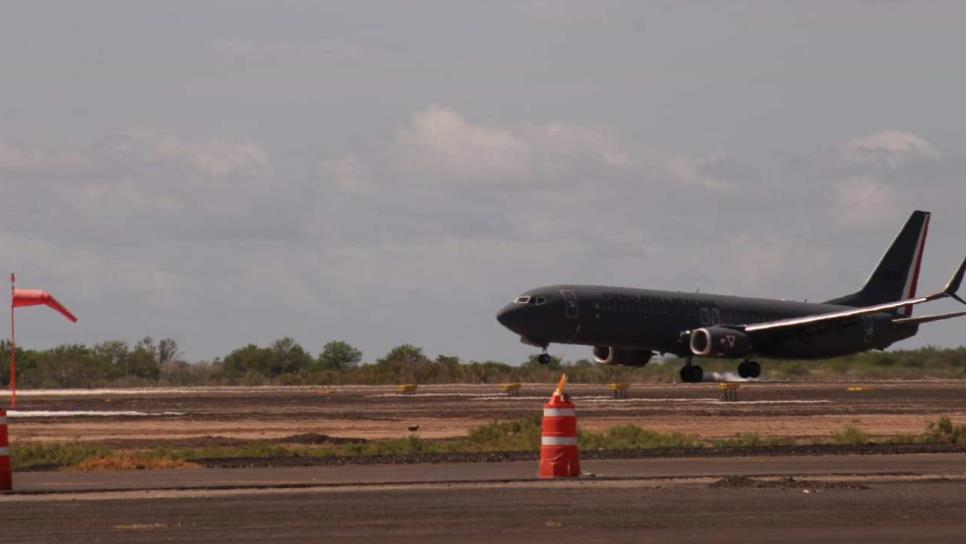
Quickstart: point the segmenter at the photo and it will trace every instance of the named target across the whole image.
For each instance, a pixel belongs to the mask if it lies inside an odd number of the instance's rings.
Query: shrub
[[[832,435],[833,443],[840,445],[861,445],[868,444],[870,440],[866,433],[854,425],[845,425],[841,432]]]
[[[694,447],[701,444],[693,437],[682,433],[663,433],[631,425],[619,425],[611,428],[602,433],[592,432],[584,432],[580,434],[580,442],[582,446],[591,449],[618,449],[675,448]]]
[[[777,437],[763,437],[756,433],[737,433],[734,437],[716,440],[713,445],[718,448],[736,448],[759,447],[768,447],[790,445],[794,443],[793,439]]]
[[[927,426],[927,430],[923,437],[926,441],[934,443],[966,444],[966,425],[957,425],[953,424],[949,417],[944,416],[935,422],[928,422]]]

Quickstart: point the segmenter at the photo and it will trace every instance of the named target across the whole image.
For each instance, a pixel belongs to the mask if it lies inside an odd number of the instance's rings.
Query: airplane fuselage
[[[528,297],[528,303],[513,302],[502,309],[497,319],[508,328],[519,334],[526,343],[542,347],[552,343],[559,343],[647,350],[686,356],[690,354],[688,339],[682,332],[717,325],[751,324],[846,310],[846,306],[698,293],[689,293],[605,286],[577,285],[557,285],[538,288],[523,293],[517,300]],[[831,357],[856,353],[872,349],[884,349],[895,342],[916,335],[917,325],[896,325],[891,322],[897,317],[889,312],[867,316],[848,327],[789,336],[754,346],[753,354],[764,357],[806,359]]]
[[[587,285],[556,285],[533,289],[517,297],[497,314],[500,323],[521,336],[521,341],[544,349],[538,360],[545,364],[551,360],[545,349],[552,343],[592,345],[594,358],[600,364],[639,367],[645,365],[655,352],[676,354],[687,359],[680,373],[683,382],[700,382],[704,371],[692,362],[695,357],[743,359],[737,368],[740,378],[758,378],[762,367],[755,357],[813,359],[833,357],[886,348],[917,333],[919,324],[966,316],[966,311],[919,316],[912,316],[914,306],[944,298],[966,303],[957,293],[966,273],[966,260],[962,261],[944,289],[925,296],[915,295],[930,216],[928,212],[914,210],[865,283],[859,290],[818,304],[784,300]]]

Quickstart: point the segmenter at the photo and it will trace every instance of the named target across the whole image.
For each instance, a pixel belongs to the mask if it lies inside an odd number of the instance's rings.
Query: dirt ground
[[[405,437],[416,424],[422,438],[443,438],[464,435],[471,427],[495,420],[514,419],[539,413],[554,387],[549,384],[525,384],[516,398],[501,394],[498,385],[421,385],[415,395],[400,395],[393,386],[276,387],[246,387],[80,391],[28,391],[19,393],[17,410],[10,413],[11,440],[69,441],[77,439],[135,446],[188,441],[193,445],[216,444],[229,440],[277,439],[308,433],[368,439]],[[677,431],[713,440],[745,432],[798,439],[827,438],[851,423],[872,436],[921,433],[929,422],[948,415],[956,423],[966,423],[966,382],[911,382],[794,384],[764,383],[743,384],[736,402],[722,402],[717,384],[632,385],[627,399],[612,399],[607,386],[571,385],[568,390],[577,406],[580,426],[593,431],[628,423],[659,431]]]

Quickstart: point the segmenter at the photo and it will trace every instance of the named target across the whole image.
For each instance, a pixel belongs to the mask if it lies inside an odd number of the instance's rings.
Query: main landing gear
[[[739,364],[738,369],[738,373],[741,378],[759,378],[761,371],[761,367],[759,362],[747,360]]]
[[[685,366],[680,369],[680,377],[682,382],[691,383],[697,383],[702,381],[703,377],[703,371],[701,367],[693,364],[691,358],[688,358]]]

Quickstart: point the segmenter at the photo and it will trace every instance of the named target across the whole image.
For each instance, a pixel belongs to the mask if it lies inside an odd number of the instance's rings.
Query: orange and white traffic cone
[[[12,481],[11,466],[9,454],[8,439],[8,431],[6,413],[3,409],[0,409],[0,491],[7,491],[12,489]]]
[[[575,406],[564,394],[567,378],[564,374],[556,390],[548,403],[544,405],[540,455],[539,478],[545,479],[580,476],[579,455],[577,442]]]

